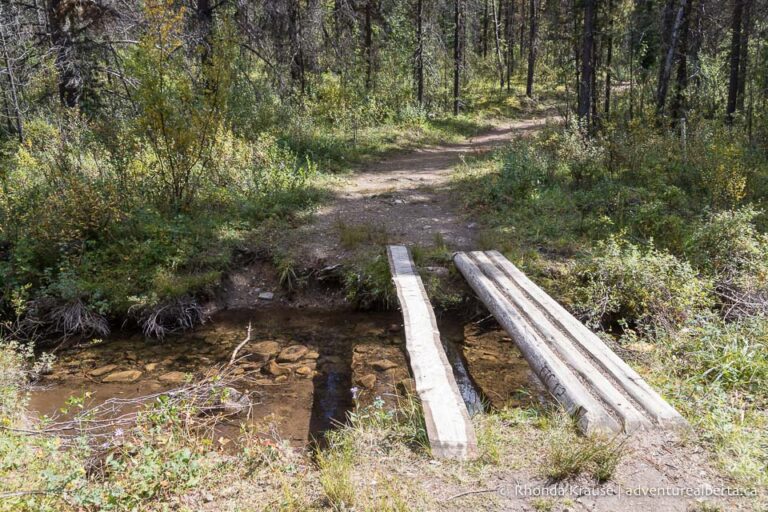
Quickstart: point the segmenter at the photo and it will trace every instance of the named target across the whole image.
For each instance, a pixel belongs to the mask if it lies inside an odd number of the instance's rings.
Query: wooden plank
[[[586,433],[597,432],[621,432],[621,425],[613,418],[574,374],[547,345],[519,312],[509,301],[490,278],[486,276],[468,254],[459,252],[454,255],[454,262],[470,285],[504,329],[512,336],[521,352],[533,370],[554,397],[575,417],[580,428]]]
[[[651,422],[631,402],[629,398],[621,393],[601,372],[596,371],[592,363],[581,353],[567,336],[553,324],[537,304],[530,301],[502,270],[497,267],[483,252],[471,252],[470,256],[485,274],[495,282],[513,306],[537,332],[582,379],[587,382],[602,400],[622,421],[624,431],[629,432],[642,428],[651,427]]]
[[[470,459],[478,456],[476,436],[465,405],[454,378],[453,372],[442,345],[434,314],[422,282],[417,272],[407,248],[403,246],[388,246],[387,251],[391,270],[404,320],[407,350],[417,392],[421,401],[433,457],[459,459]]]
[[[598,366],[609,375],[657,422],[662,426],[687,428],[688,424],[684,418],[652,388],[636,371],[605,345],[603,341],[533,282],[498,251],[487,251],[488,258],[521,288],[537,306],[547,313],[560,330],[592,357]]]

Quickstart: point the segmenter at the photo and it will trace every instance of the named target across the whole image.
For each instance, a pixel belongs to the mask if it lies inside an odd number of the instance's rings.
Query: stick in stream
[[[251,337],[251,333],[252,327],[249,321],[246,338],[236,347],[232,354],[229,362],[227,366],[231,366],[235,361],[238,353],[244,345],[250,341]]]

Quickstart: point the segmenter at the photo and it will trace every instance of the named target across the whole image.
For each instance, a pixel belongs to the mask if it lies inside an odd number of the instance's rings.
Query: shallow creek
[[[250,412],[235,420],[260,425],[274,423],[280,436],[299,447],[343,419],[356,403],[366,404],[379,395],[391,403],[397,394],[413,388],[408,369],[400,314],[396,312],[381,313],[298,309],[271,307],[258,310],[230,310],[219,313],[193,332],[159,342],[146,340],[139,334],[115,334],[103,342],[75,348],[60,353],[53,372],[32,390],[29,409],[40,416],[56,416],[69,397],[90,394],[85,405],[96,405],[110,398],[136,398],[183,385],[186,374],[197,375],[228,362],[234,349],[245,338],[249,323],[252,328],[251,339],[241,350],[233,374],[242,380],[232,383],[240,391],[249,393],[254,399]],[[439,318],[438,324],[461,391],[472,415],[488,407],[519,406],[544,397],[543,389],[505,332],[497,329],[482,330],[472,323],[467,324],[455,318]]]

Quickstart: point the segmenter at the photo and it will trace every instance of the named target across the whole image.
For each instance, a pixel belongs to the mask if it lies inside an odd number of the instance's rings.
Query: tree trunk
[[[514,29],[515,0],[507,0],[506,4],[505,15],[506,60],[506,77],[507,91],[511,91],[511,79],[515,69],[515,38]]]
[[[480,52],[484,60],[487,57],[489,24],[489,17],[488,0],[484,0],[483,16],[482,23],[482,29],[480,45]],[[489,0],[491,1],[495,2],[495,0]]]
[[[535,64],[537,53],[537,0],[530,0],[529,27],[528,65],[526,87],[526,94],[530,99],[533,95],[534,78]]]
[[[752,26],[752,0],[744,0],[744,4],[740,50],[737,102],[737,108],[740,112],[744,110],[745,96],[749,57],[749,42]]]
[[[497,66],[499,74],[500,86],[500,90],[503,90],[504,86],[504,67],[501,52],[501,48],[499,26],[499,19],[496,0],[491,0],[492,4],[493,21],[494,27],[495,46],[497,62]]]
[[[608,0],[607,10],[607,14],[609,22],[607,37],[607,53],[605,67],[605,75],[604,113],[607,118],[610,114],[611,87],[612,73],[613,41],[613,34],[614,24],[612,8],[612,0]]]
[[[372,6],[373,0],[367,0],[365,7],[365,25],[364,46],[365,60],[366,58],[365,85],[366,91],[371,91],[373,87],[373,71],[374,67],[373,48],[373,4]]]
[[[417,46],[415,58],[416,76],[417,101],[420,107],[424,105],[424,73],[423,50],[423,0],[417,0],[416,19],[416,40]]]
[[[730,124],[733,120],[733,115],[735,112],[738,104],[739,80],[739,74],[741,55],[742,22],[744,6],[746,0],[734,0],[731,26],[732,32],[730,55],[730,68],[728,92],[728,96],[726,108],[726,121]]]
[[[3,57],[4,57],[9,86],[10,96],[10,105],[7,104],[8,100],[5,94],[3,95],[6,102],[9,117],[8,120],[10,125],[10,109],[13,109],[14,126],[19,142],[23,142],[24,135],[23,120],[21,111],[20,102],[17,86],[15,73],[13,64],[9,54],[4,27],[0,25],[0,44],[2,44]]]
[[[593,93],[592,87],[594,68],[594,42],[596,10],[596,0],[584,0],[584,20],[581,51],[581,70],[579,83],[577,115],[582,128],[587,129],[591,127],[590,113]]]
[[[454,8],[455,6],[454,19],[455,28],[454,35],[454,65],[453,88],[453,114],[457,116],[460,112],[460,105],[461,73],[463,58],[463,37],[464,11],[463,0],[454,0]]]
[[[82,95],[83,81],[75,57],[76,52],[74,43],[68,30],[70,24],[66,19],[66,13],[62,12],[63,0],[49,0],[47,6],[48,24],[51,44],[55,55],[55,66],[58,76],[58,87],[59,97],[62,105],[68,108],[74,108],[78,106]]]
[[[684,19],[681,29],[679,49],[678,65],[676,81],[676,90],[675,95],[671,109],[671,114],[675,122],[687,116],[685,106],[688,81],[688,53],[692,0],[684,0]]]
[[[680,29],[682,25],[684,16],[686,0],[682,0],[672,23],[669,39],[664,58],[661,64],[658,82],[656,100],[656,107],[657,115],[664,115],[673,61],[677,51]]]

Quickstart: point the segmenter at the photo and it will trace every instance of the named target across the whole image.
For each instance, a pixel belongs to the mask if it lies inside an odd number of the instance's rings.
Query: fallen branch
[[[231,366],[235,361],[238,353],[244,345],[250,341],[252,328],[250,321],[249,323],[246,338],[235,348],[232,354],[229,362],[227,366]]]

